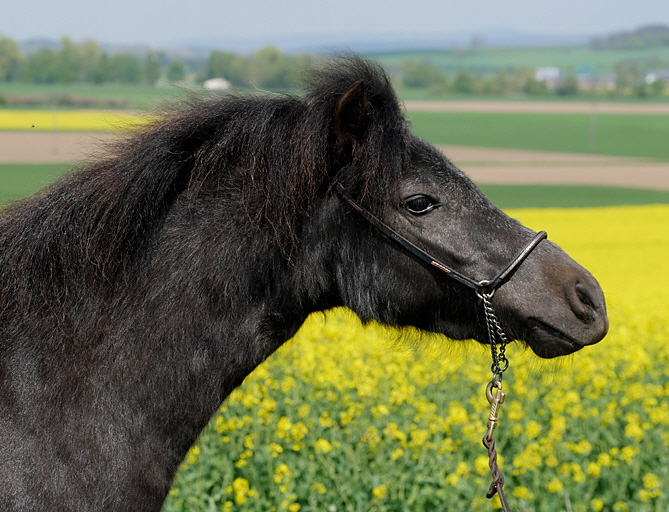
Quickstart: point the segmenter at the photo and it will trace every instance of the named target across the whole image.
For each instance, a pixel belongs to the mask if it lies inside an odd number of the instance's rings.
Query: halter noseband
[[[541,241],[547,238],[547,232],[539,231],[532,239],[498,275],[489,280],[477,281],[451,268],[408,240],[354,201],[339,182],[335,182],[334,187],[338,195],[351,206],[366,220],[386,236],[416,257],[446,274],[446,275],[471,288],[480,296],[484,294],[492,296],[494,292],[527,257],[538,245]]]

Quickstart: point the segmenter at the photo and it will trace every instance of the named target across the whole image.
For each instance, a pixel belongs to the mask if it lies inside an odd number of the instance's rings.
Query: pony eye
[[[428,213],[439,206],[437,202],[428,196],[424,195],[414,195],[404,200],[403,203],[404,208],[412,214],[415,215],[422,215]]]

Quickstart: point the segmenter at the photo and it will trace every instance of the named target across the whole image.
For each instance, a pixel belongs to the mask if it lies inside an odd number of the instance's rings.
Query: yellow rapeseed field
[[[481,443],[489,407],[484,392],[489,375],[489,351],[473,342],[461,343],[411,332],[398,333],[375,325],[364,327],[350,312],[342,310],[312,316],[294,339],[258,368],[221,408],[198,443],[189,453],[164,510],[325,511],[484,511],[500,505],[484,498],[490,480],[486,452]],[[509,349],[511,366],[504,379],[508,394],[496,434],[507,491],[515,511],[593,511],[666,512],[669,505],[669,205],[586,209],[522,209],[510,213],[535,229],[547,229],[549,236],[594,273],[605,290],[612,328],[604,342],[558,361],[541,361],[515,344]]]
[[[114,111],[78,110],[0,110],[0,130],[9,130],[22,131],[26,130],[41,131],[109,131],[124,130],[147,121],[148,116],[138,113]]]

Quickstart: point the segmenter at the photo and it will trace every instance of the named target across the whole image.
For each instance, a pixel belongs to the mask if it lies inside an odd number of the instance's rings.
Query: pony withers
[[[413,135],[384,72],[373,63],[353,57],[338,60],[310,75],[305,96],[225,96],[191,104],[129,135],[103,158],[77,170],[34,197],[8,207],[0,217],[0,509],[5,510],[159,510],[182,458],[223,400],[258,365],[295,333],[310,313],[345,305],[361,318],[399,327],[410,326],[452,338],[489,342],[486,323],[476,292],[396,243],[357,212],[335,191],[337,183],[354,203],[443,264],[478,283],[497,275],[536,235],[494,207],[473,183],[434,147]],[[549,358],[574,352],[603,338],[608,325],[603,295],[595,279],[553,243],[543,239],[501,283],[490,300],[508,337],[524,342],[540,357]]]

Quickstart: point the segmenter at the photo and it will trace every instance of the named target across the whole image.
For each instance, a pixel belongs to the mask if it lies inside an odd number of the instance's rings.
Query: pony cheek
[[[422,281],[417,278],[405,279],[405,282],[411,282],[410,292],[402,299],[402,316],[400,324],[406,326],[412,326],[424,331],[441,335],[453,340],[466,340],[473,339],[484,342],[486,334],[485,325],[481,325],[475,297],[469,290],[460,290],[451,286],[446,286],[441,275],[432,276],[432,272],[428,272]]]

